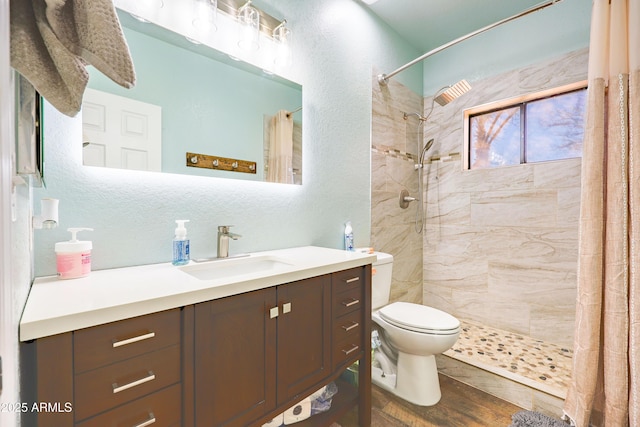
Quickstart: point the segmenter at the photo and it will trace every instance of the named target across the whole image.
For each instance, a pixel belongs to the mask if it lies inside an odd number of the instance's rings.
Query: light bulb
[[[252,7],[248,3],[239,10],[237,19],[240,24],[240,30],[238,46],[244,50],[251,51],[255,51],[259,49],[260,14],[259,14],[258,10]]]
[[[274,63],[278,66],[286,67],[292,65],[291,38],[291,30],[285,26],[286,20],[276,28],[273,33],[273,37],[275,49]]]

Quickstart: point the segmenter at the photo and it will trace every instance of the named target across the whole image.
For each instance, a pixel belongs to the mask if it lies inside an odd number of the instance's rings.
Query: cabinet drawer
[[[175,344],[180,344],[180,310],[176,309],[133,318],[85,329],[74,332],[74,372],[77,374]]]
[[[77,421],[82,420],[103,411],[133,400],[180,381],[180,346],[176,345],[90,371],[74,376],[75,400],[74,409]]]
[[[159,427],[177,427],[181,425],[181,386],[177,384],[147,396],[141,398],[89,419],[76,425],[78,427],[144,427],[148,426]]]
[[[361,355],[362,349],[361,334],[359,333],[349,338],[338,342],[334,342],[333,349],[333,362],[335,368],[343,364],[349,364],[354,362]]]
[[[336,272],[332,274],[332,290],[334,294],[351,290],[362,287],[364,283],[364,267],[358,267],[352,269]]]
[[[343,316],[342,316],[334,320],[333,327],[333,336],[334,342],[339,342],[355,336],[359,336],[363,327],[360,311],[355,311]]]
[[[363,305],[361,288],[360,287],[354,288],[345,292],[337,293],[333,293],[333,315],[335,319],[349,313],[361,309]]]

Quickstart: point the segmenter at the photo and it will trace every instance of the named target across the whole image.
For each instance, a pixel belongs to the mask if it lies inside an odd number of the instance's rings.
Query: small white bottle
[[[344,238],[345,250],[348,251],[355,251],[354,244],[354,239],[352,226],[350,221],[345,222]]]
[[[64,242],[59,242],[55,244],[57,275],[59,279],[71,279],[88,276],[91,271],[91,259],[92,241],[81,241],[77,240],[76,236],[79,231],[93,231],[93,228],[69,228],[67,229],[71,234],[71,240]]]
[[[175,236],[173,240],[173,254],[172,265],[186,265],[190,260],[190,249],[189,247],[190,243],[186,236],[187,236],[187,231],[184,224],[190,220],[175,220],[178,226],[175,230]]]

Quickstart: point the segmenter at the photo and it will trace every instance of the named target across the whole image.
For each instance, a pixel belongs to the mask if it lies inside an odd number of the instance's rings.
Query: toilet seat
[[[380,317],[389,323],[400,328],[420,333],[436,335],[450,335],[457,334],[460,330],[460,324],[459,320],[445,312],[431,307],[412,303],[402,302],[396,302],[383,307],[379,311]]]

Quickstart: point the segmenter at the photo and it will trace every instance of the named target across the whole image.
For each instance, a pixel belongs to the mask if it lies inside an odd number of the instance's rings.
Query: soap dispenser
[[[355,251],[354,242],[353,229],[350,221],[345,222],[344,236],[344,240],[345,250],[350,251]]]
[[[79,241],[76,237],[78,232],[83,231],[93,231],[93,228],[68,228],[67,231],[71,232],[71,240],[64,242],[59,242],[55,244],[55,248],[57,269],[57,275],[59,279],[72,279],[87,276],[91,271],[91,259],[92,241]]]
[[[187,231],[184,224],[190,220],[177,220],[175,221],[178,225],[175,231],[175,236],[173,240],[173,256],[172,265],[184,265],[190,262],[190,244],[187,238]]]

